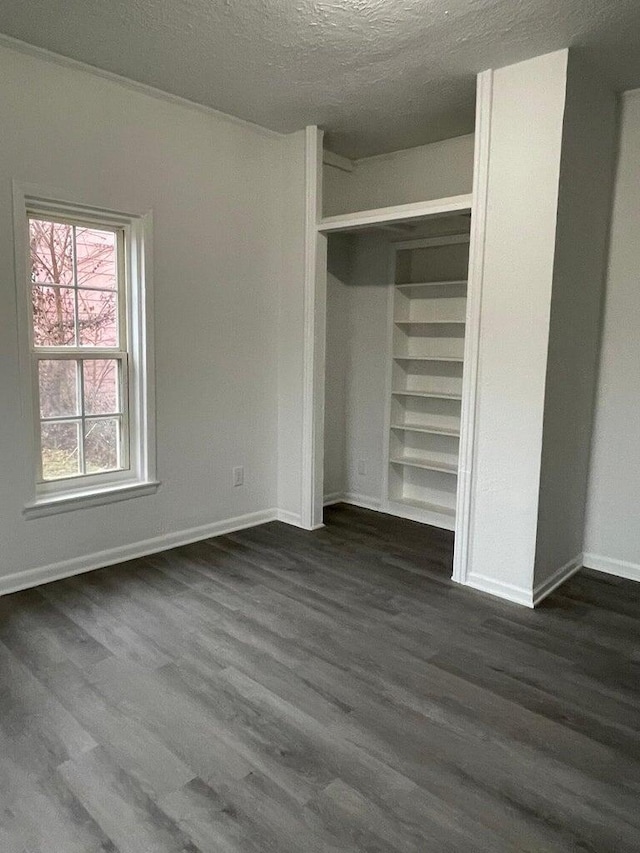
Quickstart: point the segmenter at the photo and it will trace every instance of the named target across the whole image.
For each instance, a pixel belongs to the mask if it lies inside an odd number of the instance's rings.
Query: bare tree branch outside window
[[[118,411],[118,362],[114,359],[90,358],[91,348],[108,348],[118,346],[118,305],[115,233],[110,231],[32,218],[29,222],[30,253],[33,317],[33,342],[36,347],[83,347],[88,357],[73,361],[44,359],[39,362],[40,415],[44,418],[70,417],[84,411],[85,415],[103,415]],[[86,419],[84,437],[78,435],[78,424],[48,423],[42,433],[42,460],[45,480],[78,473],[79,442],[83,441],[87,473],[114,469],[117,465],[117,434],[120,426],[116,419]],[[84,388],[84,401],[78,399],[78,388]]]

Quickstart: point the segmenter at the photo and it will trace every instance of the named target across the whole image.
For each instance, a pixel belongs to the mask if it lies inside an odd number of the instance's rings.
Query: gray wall
[[[384,442],[387,438],[385,428],[387,360],[387,308],[390,253],[388,239],[379,233],[346,237],[332,236],[329,241],[326,389],[325,396],[325,497],[340,491],[351,498],[375,506],[380,504],[382,497]],[[359,460],[365,461],[365,474],[358,472]]]
[[[405,150],[358,160],[354,163],[354,171],[350,173],[328,166],[324,166],[323,212],[325,216],[440,198],[468,193],[472,185],[474,148],[474,136],[471,134]]]
[[[566,84],[567,50],[550,54],[494,72],[485,243],[484,276],[481,312],[475,469],[473,473],[473,513],[468,584],[525,603],[531,603],[535,557],[545,389],[561,151]]]
[[[349,316],[349,286],[352,270],[352,241],[347,235],[335,234],[328,238],[327,265],[327,295],[325,385],[325,415],[324,490],[325,500],[344,494],[346,482],[346,398],[349,367],[349,342],[348,338]]]
[[[2,48],[0,52],[0,112],[2,116],[2,156],[0,160],[0,469],[0,587],[6,576],[98,561],[114,547],[161,547],[210,525],[250,513],[275,509],[277,472],[277,293],[282,276],[282,222],[278,215],[283,173],[283,140],[200,110],[166,101],[82,71]],[[162,485],[157,495],[26,521],[21,513],[35,471],[23,448],[17,344],[11,183],[14,179],[87,204],[124,211],[153,211],[158,475]],[[245,486],[233,489],[231,467],[245,466]]]
[[[303,371],[304,296],[303,289],[305,222],[305,131],[299,131],[282,140],[282,164],[279,199],[274,199],[274,218],[280,222],[282,230],[278,240],[282,258],[282,270],[278,286],[277,345],[278,370],[277,399],[278,432],[277,441],[277,508],[295,523],[300,523],[300,514],[302,479],[301,466]]]
[[[640,580],[640,89],[623,96],[620,135],[620,146],[615,187],[597,403],[590,475],[587,523],[585,539],[585,564]]]
[[[585,510],[600,332],[601,306],[606,272],[607,248],[616,144],[616,96],[575,54],[570,53],[564,123],[545,397],[539,511],[534,586],[538,586],[566,564],[580,558],[583,549]]]
[[[387,302],[391,252],[389,234],[380,232],[347,236],[333,235],[329,241],[327,292],[327,350],[325,407],[325,496],[329,498],[339,492],[372,506],[378,506],[382,499],[384,442],[389,439],[385,427],[385,394],[387,374],[388,314]],[[474,138],[473,134],[357,161],[351,174],[325,164],[323,171],[323,211],[327,215],[426,200],[471,192],[473,176]],[[359,473],[360,461],[364,461],[365,473]]]

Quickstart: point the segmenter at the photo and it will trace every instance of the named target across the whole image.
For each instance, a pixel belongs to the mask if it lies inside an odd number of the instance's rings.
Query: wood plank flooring
[[[5,853],[228,853],[307,853],[343,851],[423,853],[595,851],[613,853],[640,851],[640,585],[583,570],[533,612],[451,584],[452,534],[344,505],[327,510],[327,527],[312,534],[274,523],[0,598],[0,852]]]

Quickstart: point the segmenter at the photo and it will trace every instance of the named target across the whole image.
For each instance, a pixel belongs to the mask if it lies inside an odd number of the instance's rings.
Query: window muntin
[[[54,218],[28,210],[31,353],[36,398],[38,463],[37,480],[39,485],[78,480],[84,482],[96,475],[125,471],[129,468],[128,377],[130,359],[127,349],[127,290],[125,256],[125,229],[99,223]]]

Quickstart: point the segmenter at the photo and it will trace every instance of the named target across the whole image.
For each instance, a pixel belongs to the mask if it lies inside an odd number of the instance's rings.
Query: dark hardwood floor
[[[614,853],[640,850],[640,585],[583,570],[533,612],[456,586],[450,583],[451,533],[339,505],[327,511],[327,527],[312,534],[274,523],[0,598],[0,852],[5,853],[170,853],[365,851],[463,853],[474,851],[596,851]]]

